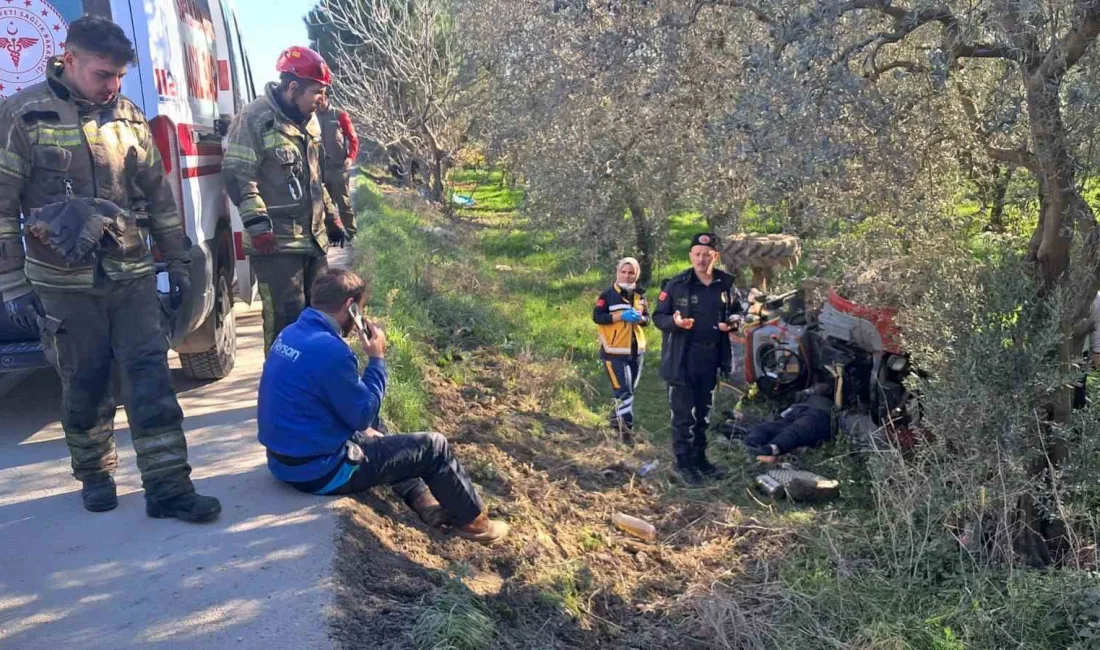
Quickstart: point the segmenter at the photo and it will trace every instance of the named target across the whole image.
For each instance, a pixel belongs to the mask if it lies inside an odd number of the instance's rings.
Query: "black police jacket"
[[[692,269],[688,270],[668,280],[660,293],[657,307],[653,315],[653,321],[663,334],[662,356],[660,366],[660,375],[667,383],[681,385],[687,383],[687,357],[693,335],[691,331],[682,329],[675,324],[673,314],[678,310],[683,318],[692,318],[692,294],[703,287]],[[722,271],[714,270],[715,279],[721,278],[725,285],[723,304],[726,305],[722,320],[741,312],[741,296],[735,286],[733,277]],[[728,374],[731,368],[732,354],[728,336],[721,336],[718,349],[720,373]]]

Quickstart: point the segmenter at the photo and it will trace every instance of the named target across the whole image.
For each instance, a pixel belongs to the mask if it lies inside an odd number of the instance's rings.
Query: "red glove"
[[[253,246],[260,254],[272,254],[277,252],[277,241],[273,232],[268,231],[251,237]]]

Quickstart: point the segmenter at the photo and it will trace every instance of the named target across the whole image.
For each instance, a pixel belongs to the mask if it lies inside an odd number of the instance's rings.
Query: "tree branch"
[[[755,4],[738,0],[696,0],[694,4],[686,17],[678,20],[672,13],[666,15],[662,21],[666,26],[676,29],[682,29],[692,26],[697,22],[703,9],[707,7],[722,7],[743,9],[753,14],[756,19],[772,26],[776,22],[765,11]]]
[[[1030,151],[1026,149],[1005,149],[989,145],[987,151],[991,158],[1000,162],[1025,168],[1034,173],[1037,173],[1039,168],[1036,156]]]
[[[1056,46],[1051,48],[1042,62],[1040,73],[1047,78],[1060,78],[1077,64],[1100,33],[1100,0],[1078,0],[1075,18],[1077,22]]]

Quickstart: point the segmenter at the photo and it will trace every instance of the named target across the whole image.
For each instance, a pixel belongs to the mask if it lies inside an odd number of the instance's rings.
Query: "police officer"
[[[640,265],[634,257],[625,257],[617,263],[616,282],[598,297],[593,312],[593,320],[599,327],[600,355],[608,374],[615,397],[615,402],[610,419],[611,428],[618,432],[624,442],[630,443],[633,439],[634,411],[634,399],[637,386],[641,376],[646,348],[646,340],[644,328],[651,322],[644,289],[637,286],[637,280],[640,275]]]
[[[325,95],[317,112],[317,116],[321,128],[325,165],[324,174],[326,187],[349,237],[353,239],[356,233],[355,214],[351,203],[350,168],[353,162],[357,159],[359,151],[359,141],[350,117],[346,112],[332,107],[329,98]]]
[[[144,240],[148,232],[167,263],[172,305],[179,306],[190,290],[190,249],[170,187],[144,115],[134,103],[119,95],[122,77],[137,55],[121,28],[104,18],[85,16],[70,25],[64,56],[48,62],[47,80],[11,96],[0,111],[0,287],[9,317],[30,331],[39,331],[47,356],[58,370],[62,384],[62,423],[75,477],[82,482],[83,506],[93,512],[112,510],[118,503],[113,475],[118,463],[113,434],[115,407],[112,395],[112,365],[117,363],[122,371],[130,428],[145,491],[147,515],[198,522],[216,519],[222,507],[216,498],[197,495],[191,482],[180,406],[172,386],[167,361],[168,340],[162,324],[152,256]],[[26,218],[21,242],[21,212]]]
[[[323,183],[321,130],[315,114],[331,82],[330,68],[319,54],[305,47],[293,46],[281,53],[276,65],[281,81],[269,84],[264,95],[245,107],[230,126],[222,171],[230,198],[238,207],[247,236],[245,246],[258,278],[263,307],[265,355],[282,329],[294,322],[309,303],[309,291],[315,279],[327,268],[326,253],[329,245],[342,245],[348,236],[338,215],[325,208],[331,203]]]
[[[706,435],[718,372],[730,372],[731,354],[729,338],[731,317],[741,312],[740,295],[730,275],[714,268],[718,260],[717,239],[713,233],[701,233],[693,238],[690,253],[692,268],[669,280],[660,294],[653,320],[664,335],[660,373],[669,386],[673,443],[677,471],[686,483],[697,486],[704,477],[720,478],[724,473],[706,458]]]

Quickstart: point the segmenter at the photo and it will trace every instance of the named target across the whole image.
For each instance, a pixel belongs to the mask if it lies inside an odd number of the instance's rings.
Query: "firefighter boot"
[[[221,505],[218,499],[214,497],[202,496],[193,491],[191,491],[166,499],[146,498],[146,509],[147,515],[153,518],[174,518],[193,523],[205,523],[215,520],[221,512]]]
[[[689,457],[677,457],[675,471],[682,483],[689,487],[699,487],[703,482],[702,474]]]
[[[433,528],[440,528],[448,523],[448,517],[446,512],[435,498],[430,491],[425,490],[416,500],[409,504],[410,508],[416,512],[421,520],[427,525]]]
[[[725,478],[727,474],[725,470],[711,463],[706,456],[705,450],[701,450],[695,453],[694,466],[703,477],[715,480],[721,480]]]
[[[103,512],[113,510],[118,504],[116,485],[112,476],[106,475],[100,477],[90,478],[83,481],[82,494],[83,504],[86,509],[92,512]]]

